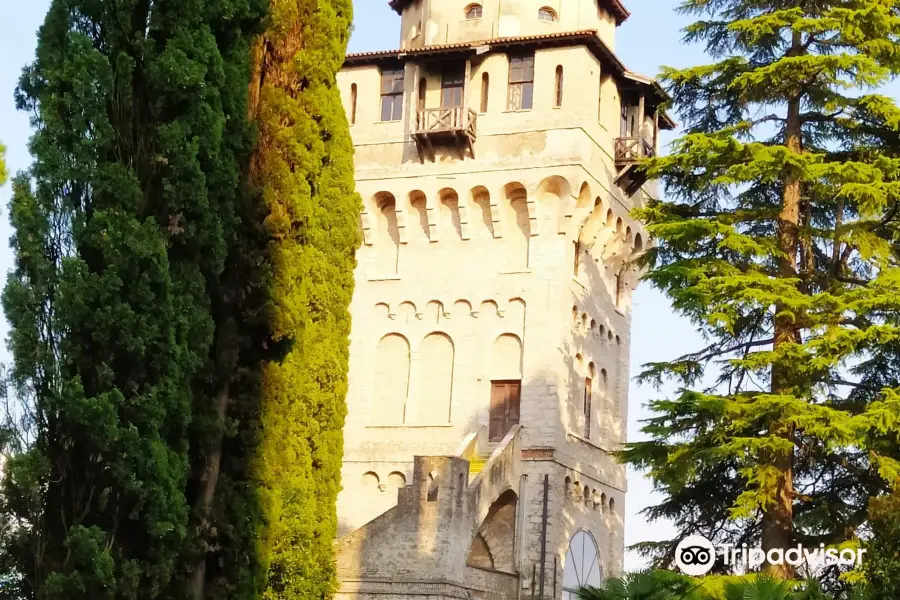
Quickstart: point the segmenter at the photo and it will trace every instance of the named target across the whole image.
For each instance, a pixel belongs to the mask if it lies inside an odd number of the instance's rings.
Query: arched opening
[[[351,86],[350,118],[350,124],[353,125],[356,123],[357,106],[358,90],[357,84],[353,83]]]
[[[427,79],[423,77],[419,80],[417,92],[417,111],[422,112],[426,107]]]
[[[616,274],[615,285],[615,304],[617,308],[621,308],[623,300],[625,280],[624,269],[620,269]]]
[[[467,6],[464,13],[467,20],[478,19],[482,18],[482,5],[474,3]]]
[[[482,74],[481,100],[480,107],[480,113],[487,113],[489,104],[489,74],[486,72]]]
[[[430,238],[430,229],[428,221],[427,206],[427,200],[425,194],[420,190],[415,190],[409,193],[410,221],[408,240],[411,243],[421,243],[428,242]]]
[[[591,436],[593,380],[596,372],[595,364],[592,361],[588,366],[588,370],[584,382],[583,410],[584,426],[584,437],[589,440]]]
[[[643,251],[643,242],[641,234],[637,233],[635,236],[633,249],[634,253],[639,253]]]
[[[511,490],[507,490],[492,504],[484,520],[480,526],[473,540],[467,559],[467,565],[510,573],[515,573],[516,521],[517,495]]]
[[[458,241],[462,239],[462,231],[458,197],[456,191],[450,188],[445,188],[439,192],[440,204],[440,217],[441,239],[447,241]]]
[[[523,185],[516,183],[507,184],[505,191],[507,200],[506,214],[507,222],[504,231],[504,237],[507,254],[507,269],[511,271],[517,271],[528,268],[529,262],[529,249],[531,233],[531,227],[527,204],[527,193]]]
[[[557,13],[553,9],[549,7],[543,7],[539,9],[538,16],[539,21],[544,22],[556,22],[558,19]]]
[[[579,241],[574,241],[574,255],[573,276],[577,278],[580,276],[581,268],[581,256],[582,252],[581,245]]]
[[[480,239],[490,239],[494,237],[494,231],[493,216],[491,206],[490,194],[486,187],[479,186],[472,189],[470,193],[472,204],[478,209],[483,227],[473,226],[470,225],[470,234],[473,238]],[[470,217],[470,224],[474,220]]]
[[[573,535],[563,564],[563,600],[576,600],[576,593],[583,587],[600,587],[602,580],[602,569],[600,564],[598,548],[594,537],[587,530],[580,530]]]
[[[572,190],[569,182],[562,176],[551,176],[541,181],[536,191],[541,221],[538,227],[552,235],[561,233],[567,217],[572,215]],[[589,202],[590,194],[590,189],[585,181],[580,190],[576,208],[582,203]]]
[[[400,240],[396,212],[396,203],[393,195],[386,192],[380,192],[375,198],[377,220],[378,224],[375,241],[376,269],[376,275],[394,275],[398,273],[399,251]]]
[[[555,86],[554,107],[558,108],[562,106],[563,98],[563,65],[556,66],[555,81]]]
[[[430,503],[437,502],[438,499],[439,485],[438,479],[433,475],[429,473],[429,482],[427,490],[426,501]]]

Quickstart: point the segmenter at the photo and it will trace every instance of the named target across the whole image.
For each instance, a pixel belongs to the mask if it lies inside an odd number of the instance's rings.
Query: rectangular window
[[[491,400],[489,420],[489,442],[501,441],[514,425],[519,424],[521,381],[492,381],[491,390]]]
[[[508,110],[531,110],[533,103],[534,79],[534,56],[527,56],[525,57],[510,57],[510,64],[508,102]]]
[[[459,108],[463,106],[464,78],[464,70],[457,68],[445,68],[442,74],[442,78],[441,91],[442,89],[441,104],[441,108]]]
[[[584,405],[583,410],[585,421],[585,429],[584,436],[586,439],[590,439],[591,433],[591,414],[592,382],[591,378],[585,378]]]
[[[401,120],[402,116],[403,94],[403,87],[404,73],[403,69],[387,69],[382,72],[381,97],[381,121],[394,121]]]

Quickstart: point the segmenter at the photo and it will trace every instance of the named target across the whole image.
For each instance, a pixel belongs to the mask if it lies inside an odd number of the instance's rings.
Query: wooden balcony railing
[[[433,160],[435,156],[435,146],[449,144],[459,149],[461,158],[465,156],[466,151],[474,157],[474,144],[477,132],[477,112],[471,109],[457,107],[453,108],[434,108],[417,110],[414,135],[421,158],[427,155]]]
[[[642,137],[623,137],[615,139],[615,160],[617,165],[623,166],[639,162],[643,159],[655,157],[655,148],[651,142]]]
[[[476,132],[477,114],[473,109],[456,108],[438,108],[422,109],[417,112],[416,133],[449,133],[462,132],[475,138]]]

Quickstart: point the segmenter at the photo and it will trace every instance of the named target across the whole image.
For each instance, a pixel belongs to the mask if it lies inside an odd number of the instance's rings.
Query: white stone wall
[[[523,521],[519,573],[526,587],[540,559],[544,474],[549,476],[544,593],[552,594],[554,556],[558,598],[569,540],[580,528],[590,532],[598,544],[604,574],[621,572],[624,552],[625,471],[609,454],[624,442],[628,400],[631,292],[639,279],[632,261],[647,245],[647,234],[629,212],[644,201],[644,191],[626,198],[614,183],[613,144],[618,135],[619,93],[615,80],[602,74],[599,63],[587,48],[575,47],[536,51],[534,107],[526,112],[505,110],[509,62],[504,54],[489,54],[472,66],[468,105],[480,108],[482,74],[489,74],[489,109],[479,115],[474,157],[462,158],[453,148],[437,149],[435,160],[422,159],[410,134],[419,78],[427,79],[426,106],[439,105],[440,73],[410,62],[405,66],[404,120],[385,123],[379,121],[380,70],[375,66],[346,68],[337,80],[348,108],[356,89],[356,113],[352,132],[356,149],[356,181],[364,203],[354,298],[343,484],[338,503],[340,534],[351,533],[397,504],[401,487],[413,477],[413,456],[453,456],[464,437],[488,425],[492,380],[521,379],[522,471],[528,476],[519,503]],[[555,108],[553,83],[558,65],[563,65],[563,105]],[[590,413],[585,415],[585,377],[591,377]],[[468,547],[472,539],[458,539],[447,547]],[[390,561],[391,552],[381,549],[378,559]]]
[[[442,0],[438,2],[421,1],[412,3],[403,13],[400,48],[413,48],[429,45],[507,37],[543,34],[590,29],[597,30],[601,38],[610,48],[614,48],[616,22],[608,11],[598,6],[597,0],[544,0],[540,2],[527,2],[520,0]],[[547,7],[558,16],[555,22],[539,21],[538,10]],[[482,5],[482,15],[481,19],[466,19],[466,9],[475,4]]]

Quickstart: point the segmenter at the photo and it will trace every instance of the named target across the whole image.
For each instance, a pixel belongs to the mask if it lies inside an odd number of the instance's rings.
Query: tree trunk
[[[769,434],[781,437],[791,442],[791,449],[783,452],[772,452],[771,463],[778,472],[775,496],[764,510],[762,520],[762,549],[766,552],[773,549],[787,550],[793,542],[793,464],[794,460],[793,449],[794,433],[792,425],[776,421],[770,425]],[[782,254],[779,259],[778,278],[793,278],[797,276],[801,193],[801,183],[799,177],[789,169],[785,175],[782,208],[778,218],[778,247]],[[798,154],[802,152],[801,97],[799,91],[788,103],[784,145],[792,152]],[[782,345],[797,343],[798,329],[793,317],[779,315],[786,310],[785,306],[776,303],[774,322],[774,346],[776,350]],[[772,369],[771,394],[794,394],[794,384],[789,373],[785,373],[785,366],[776,363]],[[766,569],[772,575],[784,578],[793,578],[795,569],[784,563],[779,565],[769,564]],[[800,34],[794,34],[792,54],[800,52],[802,48]]]
[[[199,488],[194,505],[194,514],[197,526],[203,533],[200,538],[204,538],[208,527],[208,519],[217,486],[221,463],[224,438],[224,422],[227,414],[230,397],[230,389],[231,379],[237,360],[236,327],[233,319],[228,318],[217,336],[216,343],[216,361],[220,386],[215,398],[215,409],[219,428],[214,439],[207,448],[205,465],[198,478]],[[196,600],[202,600],[205,594],[206,572],[206,552],[194,564],[190,582],[190,596]]]

